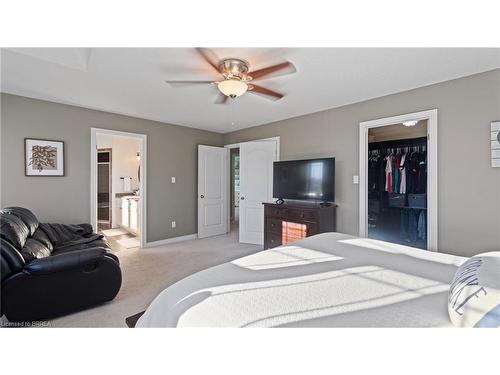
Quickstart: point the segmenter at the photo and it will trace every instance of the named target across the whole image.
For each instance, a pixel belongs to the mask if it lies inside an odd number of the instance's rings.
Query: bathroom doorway
[[[145,247],[146,209],[145,201],[146,197],[146,135],[93,128],[91,132],[91,218],[92,224],[96,231],[104,236],[114,251],[120,251]]]
[[[112,219],[113,215],[112,204],[112,148],[98,148],[97,153],[97,212],[98,226],[97,230],[104,230],[111,229],[112,225]]]

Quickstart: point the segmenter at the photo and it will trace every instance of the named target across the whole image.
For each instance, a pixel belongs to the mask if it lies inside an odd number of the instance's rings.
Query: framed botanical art
[[[64,141],[25,138],[25,176],[64,176]]]

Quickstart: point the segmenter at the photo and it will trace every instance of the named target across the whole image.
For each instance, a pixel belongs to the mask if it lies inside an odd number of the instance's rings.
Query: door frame
[[[369,129],[396,124],[411,120],[427,120],[427,226],[427,250],[438,252],[438,109],[424,111],[411,113],[361,122],[359,130],[359,229],[359,235],[362,237],[368,237],[368,191],[367,187],[368,181],[368,135]]]
[[[276,137],[272,137],[261,139],[255,139],[243,141],[242,142],[225,145],[224,144],[224,148],[232,149],[233,148],[239,148],[241,143],[260,141],[275,141],[276,143],[277,151],[276,160],[279,161],[280,159],[280,136],[274,136]],[[231,167],[227,168],[227,174],[228,182],[230,185],[230,168]],[[227,233],[231,232],[230,231],[230,220],[228,216],[227,229]],[[230,206],[231,202],[229,200],[228,209],[228,215],[229,215],[230,215]],[[230,191],[230,186],[229,184],[228,191]],[[240,162],[241,164],[241,160],[240,158]],[[229,199],[231,199],[230,196]],[[229,196],[231,195],[230,193]]]
[[[100,134],[120,136],[135,138],[140,141],[140,179],[139,183],[141,216],[140,247],[142,248],[146,247],[147,241],[147,166],[147,135],[143,134],[99,128],[91,128],[90,162],[90,222],[94,229],[97,229],[97,143],[97,135]]]

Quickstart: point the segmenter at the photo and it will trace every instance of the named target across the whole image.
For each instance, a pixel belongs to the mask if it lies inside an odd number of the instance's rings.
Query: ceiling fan
[[[218,74],[222,75],[222,79],[215,81],[177,80],[167,80],[166,82],[173,85],[178,84],[215,84],[220,92],[215,102],[217,104],[225,104],[228,98],[235,98],[248,92],[263,95],[267,98],[274,100],[279,100],[285,95],[253,83],[256,80],[261,79],[273,73],[280,71],[289,74],[295,72],[295,68],[291,62],[285,62],[250,72],[250,65],[244,60],[236,58],[229,58],[221,60],[217,59],[212,51],[202,48],[195,48],[200,55]]]

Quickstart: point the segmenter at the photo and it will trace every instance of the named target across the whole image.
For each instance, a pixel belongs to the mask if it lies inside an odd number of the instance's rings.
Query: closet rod
[[[368,143],[368,149],[371,150],[384,149],[397,148],[412,147],[416,147],[427,146],[427,137],[421,137],[417,138],[405,139],[378,142]]]

